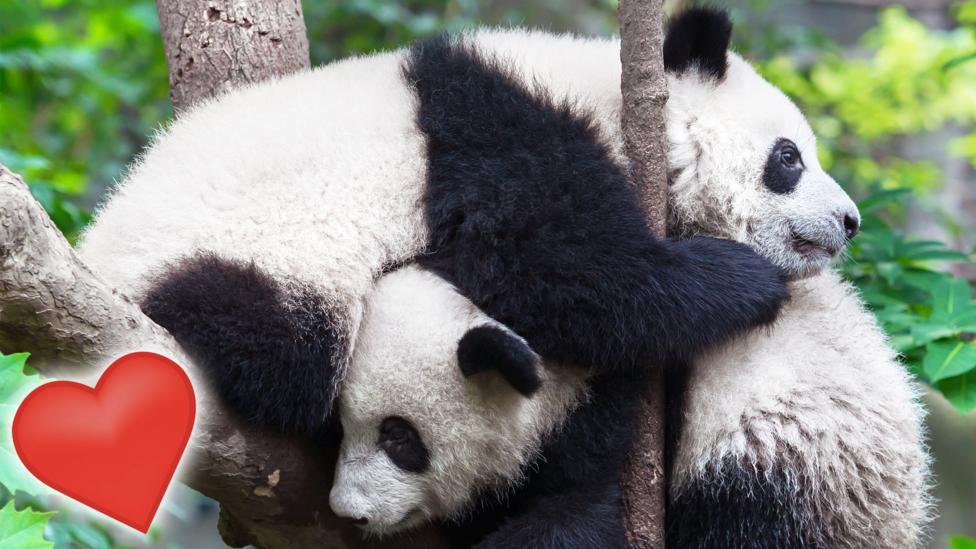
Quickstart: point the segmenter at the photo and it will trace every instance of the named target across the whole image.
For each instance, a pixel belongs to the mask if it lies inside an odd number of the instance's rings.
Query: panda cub
[[[356,349],[340,395],[339,412],[344,433],[330,503],[337,515],[351,518],[367,532],[382,534],[403,530],[437,518],[462,518],[467,511],[480,511],[474,501],[480,493],[505,495],[522,484],[531,466],[537,464],[544,438],[557,432],[568,414],[586,397],[588,372],[583,368],[544,363],[520,336],[488,316],[441,277],[416,266],[408,266],[381,277],[367,301]]]

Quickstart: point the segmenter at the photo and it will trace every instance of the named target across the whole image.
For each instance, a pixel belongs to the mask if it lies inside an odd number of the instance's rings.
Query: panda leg
[[[330,414],[335,398],[346,343],[339,329],[342,325],[334,310],[329,310],[318,295],[287,295],[280,283],[252,264],[231,261],[208,253],[200,253],[173,264],[155,283],[140,305],[147,316],[170,332],[196,363],[228,406],[248,421],[284,432],[311,434],[321,428]]]
[[[666,535],[668,547],[696,549],[798,549],[830,546],[817,533],[802,500],[804,491],[797,483],[797,476],[783,469],[771,470],[735,463],[730,460],[717,467],[715,471],[672,490],[668,501]]]

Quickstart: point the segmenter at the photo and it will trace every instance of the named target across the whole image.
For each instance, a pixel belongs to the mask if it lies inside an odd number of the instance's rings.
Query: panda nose
[[[368,518],[364,517],[360,517],[356,518],[351,518],[350,521],[353,525],[362,526],[363,526],[367,525],[369,521]]]
[[[855,216],[849,214],[845,214],[843,220],[843,224],[845,232],[845,235],[848,241],[854,238],[858,234],[859,230],[859,219]]]

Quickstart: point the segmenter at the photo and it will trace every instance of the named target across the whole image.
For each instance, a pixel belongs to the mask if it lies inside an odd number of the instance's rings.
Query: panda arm
[[[593,120],[576,105],[560,103],[541,89],[525,87],[504,62],[488,57],[461,39],[442,38],[417,44],[410,52],[404,73],[418,97],[417,125],[426,137],[428,164],[425,206],[430,238],[429,251],[417,260],[449,281],[486,313],[525,338],[543,358],[584,365],[599,371],[637,369],[686,358],[739,332],[772,321],[786,295],[784,278],[777,269],[742,244],[703,238],[681,242],[657,241],[648,226],[637,195],[612,159]]]

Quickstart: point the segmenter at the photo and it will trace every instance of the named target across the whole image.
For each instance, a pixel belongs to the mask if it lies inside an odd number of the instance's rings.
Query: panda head
[[[334,512],[360,526],[367,534],[384,535],[419,525],[433,518],[448,518],[464,512],[477,495],[494,492],[501,493],[519,481],[528,463],[537,455],[544,435],[559,425],[584,389],[584,370],[570,367],[546,368],[522,338],[486,315],[441,278],[419,267],[409,266],[382,276],[368,299],[340,396],[339,412],[344,433],[329,502]]]
[[[669,25],[664,46],[665,65],[668,77],[667,131],[669,142],[669,232],[675,236],[708,235],[743,241],[796,278],[816,274],[841,253],[847,241],[858,232],[860,218],[855,204],[831,177],[824,172],[817,159],[816,139],[804,115],[781,91],[760,77],[749,64],[728,49],[732,25],[726,13],[705,8],[693,8],[674,18]]]

